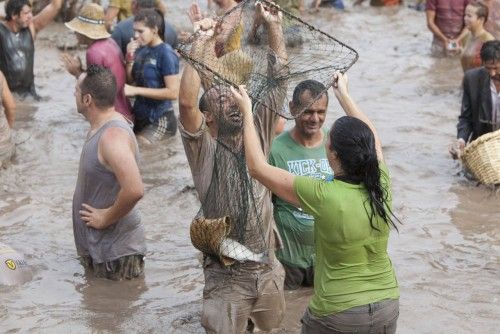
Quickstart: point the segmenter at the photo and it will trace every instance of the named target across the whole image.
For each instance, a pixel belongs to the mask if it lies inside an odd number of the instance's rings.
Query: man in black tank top
[[[33,66],[34,64],[34,41],[38,32],[51,22],[58,12],[62,5],[62,0],[53,0],[37,15],[33,17],[31,5],[29,0],[8,0],[5,6],[6,20],[0,23],[0,69],[4,74],[11,90],[22,95],[31,94],[37,99],[39,98],[35,91]]]

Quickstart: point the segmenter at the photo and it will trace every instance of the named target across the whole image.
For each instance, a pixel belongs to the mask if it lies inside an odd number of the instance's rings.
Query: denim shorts
[[[348,333],[371,334],[392,334],[396,333],[397,320],[399,315],[399,299],[388,299],[352,308],[341,312],[325,316],[315,316],[308,308],[305,313],[301,321],[302,325],[301,334],[333,334]]]

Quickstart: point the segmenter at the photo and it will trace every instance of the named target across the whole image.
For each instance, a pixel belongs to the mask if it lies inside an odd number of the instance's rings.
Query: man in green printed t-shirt
[[[292,114],[303,106],[311,104],[295,121],[295,126],[289,131],[284,132],[273,141],[269,159],[270,164],[288,171],[296,175],[312,176],[321,179],[331,178],[333,173],[329,166],[325,151],[326,133],[322,128],[326,115],[328,103],[328,94],[324,85],[314,80],[307,80],[298,84],[294,91],[292,100],[289,106]],[[283,248],[275,253],[283,265],[286,273],[285,282],[285,289],[292,290],[304,286],[312,286],[314,274],[314,221],[313,217],[305,213],[300,209],[274,196],[274,217],[283,242]]]

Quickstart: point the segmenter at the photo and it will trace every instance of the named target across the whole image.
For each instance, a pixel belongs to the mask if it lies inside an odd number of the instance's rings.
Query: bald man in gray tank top
[[[117,280],[133,278],[142,275],[144,264],[144,255],[146,251],[144,227],[135,205],[143,196],[144,188],[137,163],[138,157],[138,147],[133,132],[125,119],[113,108],[116,91],[116,81],[109,69],[92,64],[78,79],[75,91],[75,99],[78,112],[84,116],[90,124],[90,128],[81,155],[77,182],[73,200],[73,226],[76,248],[84,266],[94,271],[95,276]]]

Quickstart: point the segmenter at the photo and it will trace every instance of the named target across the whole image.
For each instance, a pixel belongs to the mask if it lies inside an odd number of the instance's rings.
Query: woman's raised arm
[[[244,123],[243,134],[244,138],[245,156],[250,175],[261,183],[279,197],[284,200],[297,207],[301,206],[293,188],[294,175],[285,170],[269,165],[260,145],[260,141],[257,135],[253,120],[251,101],[246,91],[244,86],[240,86],[238,91],[231,87],[232,92],[239,105],[240,111],[243,115]]]
[[[334,75],[332,88],[334,89],[334,93],[347,116],[355,117],[367,124],[374,136],[375,140],[375,146],[378,160],[381,161],[383,160],[383,154],[380,139],[376,130],[374,126],[368,117],[360,110],[358,108],[355,102],[351,98],[348,92],[347,81],[348,83],[347,76],[338,71]]]

